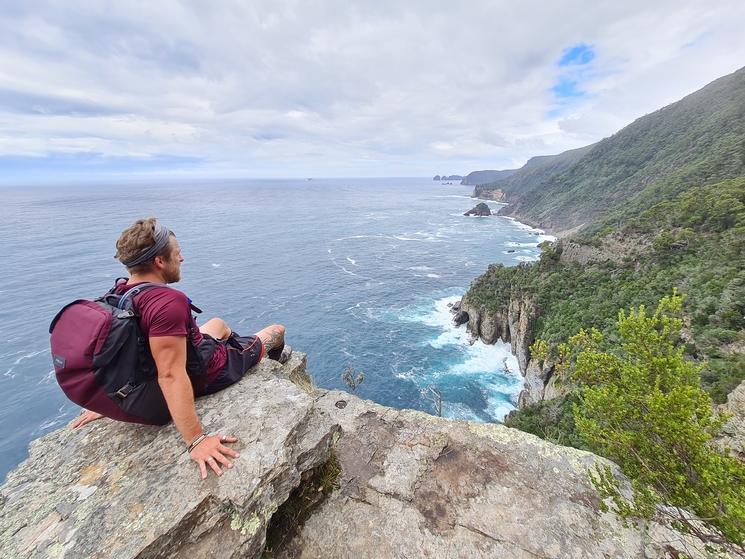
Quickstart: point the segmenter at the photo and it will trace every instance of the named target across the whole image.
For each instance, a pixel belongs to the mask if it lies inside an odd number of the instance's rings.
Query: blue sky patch
[[[596,56],[593,48],[589,45],[581,43],[565,49],[558,63],[559,67],[563,67],[577,65],[584,65],[590,63]]]
[[[566,76],[561,76],[556,84],[550,89],[556,98],[561,99],[568,99],[580,97],[584,95],[584,91],[580,90],[577,80]]]
[[[553,104],[545,114],[550,119],[559,118],[567,109],[588,98],[588,94],[583,84],[594,74],[593,65],[589,64],[595,60],[596,54],[593,47],[584,43],[580,43],[564,49],[557,64],[559,71],[554,84],[550,89],[553,100]]]

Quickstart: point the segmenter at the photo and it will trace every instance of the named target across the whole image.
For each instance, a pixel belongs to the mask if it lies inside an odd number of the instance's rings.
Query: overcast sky
[[[672,102],[745,64],[745,3],[741,1],[489,1],[220,1],[3,1],[0,13],[0,181],[39,180],[82,176],[305,177],[418,176],[520,167],[530,156],[556,153],[598,141],[643,115]]]

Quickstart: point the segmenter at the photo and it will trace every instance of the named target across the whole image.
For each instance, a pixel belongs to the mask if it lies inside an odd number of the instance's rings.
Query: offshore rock
[[[600,501],[586,470],[608,462],[589,453],[548,443],[534,436],[500,425],[445,420],[421,413],[384,407],[339,391],[313,390],[309,385],[303,356],[296,354],[286,366],[265,361],[240,382],[219,394],[198,400],[198,410],[206,427],[238,437],[241,455],[223,476],[201,481],[173,425],[160,428],[130,425],[103,420],[75,431],[63,428],[31,444],[29,459],[12,472],[0,492],[0,557],[5,558],[53,557],[146,558],[259,557],[264,551],[267,529],[279,508],[286,512],[288,499],[320,465],[335,463],[342,471],[331,483],[336,486],[300,526],[290,526],[283,544],[271,549],[271,557],[302,558],[506,557],[523,558],[625,558],[704,557],[701,544],[658,523],[626,524],[616,514],[600,511]],[[629,493],[629,482],[618,474],[624,492]]]
[[[477,204],[474,208],[464,213],[464,216],[483,216],[481,217],[489,216],[492,214],[489,206],[485,203],[482,202]]]

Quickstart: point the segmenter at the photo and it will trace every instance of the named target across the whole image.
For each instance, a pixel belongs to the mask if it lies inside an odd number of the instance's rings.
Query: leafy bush
[[[540,402],[517,411],[511,412],[504,420],[504,425],[527,432],[554,443],[586,450],[590,449],[576,429],[572,406],[577,400],[577,394],[571,394],[567,396]]]
[[[573,407],[576,430],[593,451],[616,462],[633,483],[636,502],[626,503],[606,470],[595,471],[594,482],[603,494],[612,498],[618,511],[625,516],[651,516],[655,504],[662,503],[691,510],[718,529],[732,542],[742,544],[745,540],[745,466],[734,458],[718,451],[710,444],[724,421],[713,414],[711,398],[699,386],[700,367],[685,359],[680,344],[682,298],[675,294],[662,299],[654,313],[649,316],[643,306],[628,313],[620,311],[617,323],[621,344],[610,351],[602,350],[603,336],[599,331],[582,331],[568,342],[575,356],[574,378],[581,386],[578,401]]]

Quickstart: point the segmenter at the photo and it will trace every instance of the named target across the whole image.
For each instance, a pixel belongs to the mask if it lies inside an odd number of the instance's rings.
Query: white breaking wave
[[[361,278],[361,279],[374,281],[376,281],[371,278],[367,277],[349,270],[344,266],[338,263],[337,263],[335,259],[331,258],[331,262],[338,268],[342,270],[344,272],[350,275]]]
[[[347,256],[346,258],[348,262],[349,262],[353,265],[357,265],[356,260],[352,259],[351,257]]]
[[[536,234],[538,244],[544,241],[556,242],[557,238],[555,236],[544,233],[546,232],[542,229],[536,228],[524,223],[520,222],[516,219],[512,217],[506,216],[502,216],[509,220],[518,228],[531,232]]]
[[[443,401],[442,408],[442,414],[445,418],[472,421],[481,421],[481,418],[476,414],[466,405],[460,402],[451,402]]]
[[[431,239],[421,238],[406,237],[402,235],[395,235],[390,238],[402,241],[420,241],[420,242],[429,240]]]
[[[34,357],[43,353],[48,353],[51,351],[47,348],[44,349],[24,354],[13,362],[13,365],[18,365],[23,361]]]
[[[515,259],[522,262],[530,262],[537,261],[541,258],[538,256],[518,255],[520,256],[515,256]]]
[[[509,204],[505,202],[500,202],[490,199],[478,198],[473,199],[480,202],[502,206],[505,206]]]
[[[443,330],[436,338],[424,342],[433,348],[442,349],[451,347],[462,355],[462,359],[450,365],[446,370],[432,372],[428,375],[422,375],[423,371],[411,371],[402,374],[402,378],[409,378],[421,386],[428,386],[438,379],[457,377],[474,381],[480,385],[487,402],[487,411],[491,417],[501,419],[515,407],[512,403],[516,398],[522,388],[523,383],[516,356],[512,355],[510,345],[501,341],[489,346],[478,340],[470,345],[470,335],[466,331],[465,325],[454,327],[450,306],[461,299],[456,295],[437,300],[428,312],[410,313],[401,314],[400,319],[420,323]],[[480,419],[477,414],[462,404],[443,402],[443,416],[466,419]]]

